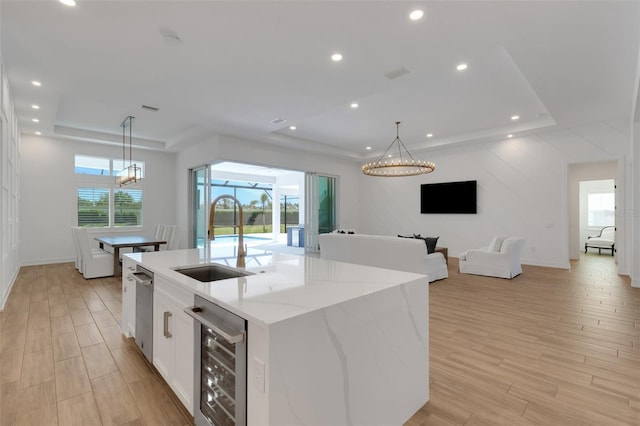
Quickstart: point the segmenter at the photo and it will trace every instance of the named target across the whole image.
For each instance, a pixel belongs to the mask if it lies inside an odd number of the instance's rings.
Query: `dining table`
[[[113,248],[114,265],[114,276],[121,276],[122,272],[120,265],[120,249],[123,248],[149,247],[153,246],[155,251],[159,251],[161,244],[168,244],[166,240],[156,238],[142,235],[121,235],[117,236],[100,236],[95,238],[99,243],[101,249],[104,249],[105,244]]]

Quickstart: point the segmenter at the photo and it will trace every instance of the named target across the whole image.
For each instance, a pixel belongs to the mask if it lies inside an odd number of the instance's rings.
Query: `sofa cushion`
[[[427,248],[427,252],[430,254],[435,252],[435,248],[439,237],[418,237],[416,238],[420,238],[424,240]]]
[[[505,237],[498,236],[494,236],[490,243],[488,247],[488,251],[496,252],[500,252],[501,250],[502,245],[505,239]]]

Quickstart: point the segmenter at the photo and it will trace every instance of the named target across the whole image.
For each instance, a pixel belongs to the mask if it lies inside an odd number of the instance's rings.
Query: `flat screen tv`
[[[477,181],[472,181],[446,182],[442,183],[426,184],[421,184],[421,214],[477,214]]]

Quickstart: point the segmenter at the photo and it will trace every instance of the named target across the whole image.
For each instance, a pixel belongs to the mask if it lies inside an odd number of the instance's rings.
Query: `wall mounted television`
[[[470,181],[448,182],[428,184],[422,184],[420,196],[421,214],[477,214],[477,180]]]

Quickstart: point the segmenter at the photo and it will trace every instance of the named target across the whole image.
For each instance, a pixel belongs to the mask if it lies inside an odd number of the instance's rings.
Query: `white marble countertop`
[[[315,257],[294,255],[249,248],[246,260],[246,270],[256,274],[250,276],[203,283],[174,271],[176,267],[195,266],[214,262],[235,267],[235,256],[225,248],[207,255],[203,249],[196,249],[133,253],[124,254],[146,268],[252,322],[268,325],[343,302],[404,284],[420,278],[426,276],[412,273],[326,260]]]

